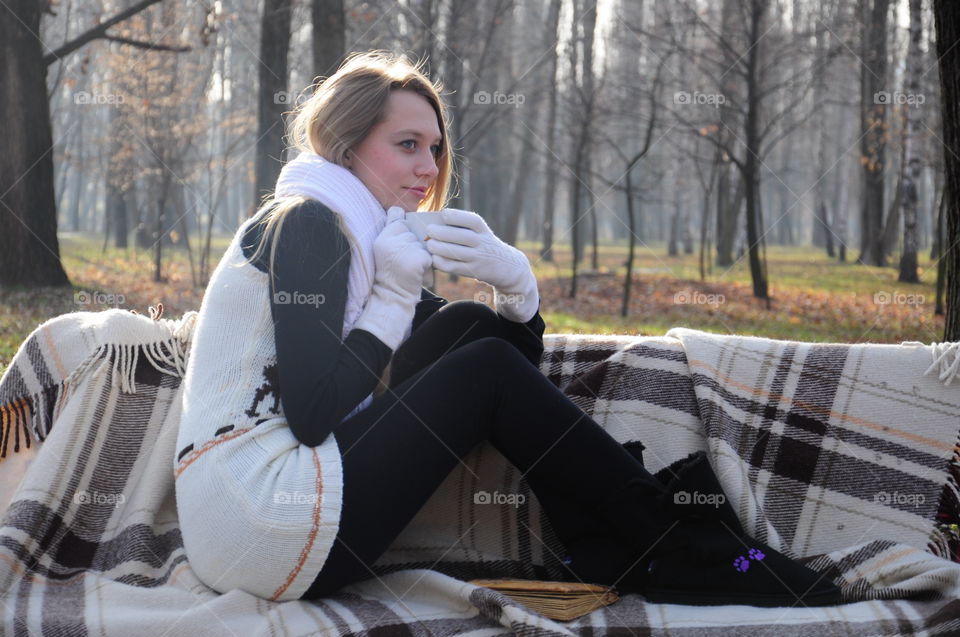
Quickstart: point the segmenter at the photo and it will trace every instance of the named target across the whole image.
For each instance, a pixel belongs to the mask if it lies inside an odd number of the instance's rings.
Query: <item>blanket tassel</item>
[[[185,375],[191,339],[197,316],[197,312],[191,312],[183,318],[181,322],[171,333],[170,337],[159,341],[134,345],[109,343],[100,346],[79,366],[72,372],[64,382],[68,385],[75,384],[78,379],[89,371],[96,362],[103,360],[113,360],[113,382],[125,393],[136,394],[135,374],[141,353],[152,366],[161,373],[181,378]]]
[[[960,342],[931,343],[931,350],[933,358],[933,362],[924,373],[924,377],[932,372],[937,371],[939,380],[945,384],[943,385],[949,386],[960,370]]]

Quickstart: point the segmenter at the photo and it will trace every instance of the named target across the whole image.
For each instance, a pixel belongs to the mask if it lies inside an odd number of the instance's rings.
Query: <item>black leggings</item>
[[[637,476],[649,477],[642,464],[571,401],[503,335],[498,316],[485,305],[466,300],[448,304],[424,322],[396,352],[391,371],[391,390],[375,398],[369,407],[336,427],[335,433],[343,459],[343,508],[337,537],[324,566],[303,598],[314,599],[328,595],[348,584],[374,576],[371,567],[456,466],[479,442],[488,441],[523,474],[563,543],[582,535],[603,533],[607,528],[593,506],[598,494],[611,491]]]

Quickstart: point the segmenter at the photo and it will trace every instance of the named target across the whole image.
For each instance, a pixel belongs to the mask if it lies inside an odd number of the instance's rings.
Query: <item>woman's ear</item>
[[[352,170],[352,159],[351,154],[348,150],[344,154],[344,161],[346,168]]]

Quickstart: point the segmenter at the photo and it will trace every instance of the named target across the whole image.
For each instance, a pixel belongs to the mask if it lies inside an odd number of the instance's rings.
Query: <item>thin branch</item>
[[[191,47],[185,46],[177,46],[160,44],[135,40],[117,36],[105,35],[101,38],[111,41],[129,45],[139,48],[151,50],[155,50],[175,52],[187,52],[191,51]]]
[[[161,0],[141,0],[140,2],[82,34],[73,40],[65,44],[55,51],[45,56],[43,60],[46,65],[50,65],[80,48],[93,40],[106,37],[106,31],[114,25],[127,19]]]

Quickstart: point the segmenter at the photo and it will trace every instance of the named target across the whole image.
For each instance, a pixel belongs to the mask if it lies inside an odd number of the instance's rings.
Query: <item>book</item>
[[[551,619],[568,621],[589,613],[596,609],[617,602],[619,597],[614,588],[600,585],[568,582],[515,579],[474,579],[470,583],[498,591],[529,608]]]

